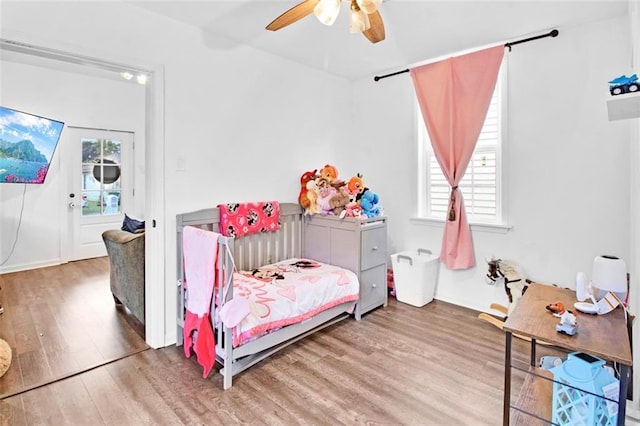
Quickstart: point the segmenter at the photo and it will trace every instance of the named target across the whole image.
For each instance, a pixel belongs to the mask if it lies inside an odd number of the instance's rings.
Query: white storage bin
[[[440,262],[438,256],[434,256],[430,250],[426,249],[418,249],[413,251],[406,251],[391,255],[394,278],[394,285],[397,300],[417,307],[422,307],[433,300],[435,293],[435,288],[438,276]]]

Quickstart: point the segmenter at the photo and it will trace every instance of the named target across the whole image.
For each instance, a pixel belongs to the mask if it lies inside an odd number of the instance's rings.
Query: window
[[[501,154],[503,118],[502,108],[504,96],[501,71],[476,147],[463,177],[459,185],[464,197],[465,207],[469,223],[502,225],[505,218],[502,210],[501,177]],[[416,99],[417,112],[419,164],[418,211],[421,218],[445,220],[450,194],[450,187],[443,174],[433,151],[418,104]]]
[[[120,165],[121,145],[120,141],[101,139],[82,139],[82,216],[111,215],[120,214],[121,186],[121,169]]]

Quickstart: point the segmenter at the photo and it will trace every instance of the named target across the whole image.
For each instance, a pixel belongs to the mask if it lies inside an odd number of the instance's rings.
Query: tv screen
[[[0,106],[0,183],[23,183],[40,184],[44,183],[49,167],[64,125],[62,122]]]

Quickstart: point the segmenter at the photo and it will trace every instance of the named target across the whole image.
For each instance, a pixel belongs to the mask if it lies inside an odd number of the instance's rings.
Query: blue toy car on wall
[[[629,77],[623,75],[614,79],[609,82],[609,88],[611,95],[618,95],[626,93],[634,93],[640,91],[640,86],[638,82],[638,78],[636,74],[634,74]]]

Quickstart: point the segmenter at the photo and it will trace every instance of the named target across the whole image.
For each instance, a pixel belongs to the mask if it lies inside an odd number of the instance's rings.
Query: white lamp
[[[356,0],[359,7],[366,14],[371,14],[377,11],[379,7],[382,2],[382,0]]]
[[[606,255],[598,256],[594,259],[591,277],[591,283],[593,287],[595,297],[599,300],[605,296],[608,291],[612,291],[621,301],[625,301],[627,294],[627,274],[626,263],[618,257]]]
[[[314,14],[319,21],[327,26],[331,26],[335,21],[339,13],[340,9],[341,0],[320,0],[318,4],[314,8]]]
[[[349,29],[351,33],[357,33],[362,32],[370,28],[370,22],[367,14],[362,11],[357,5],[356,0],[352,0],[349,18]]]

